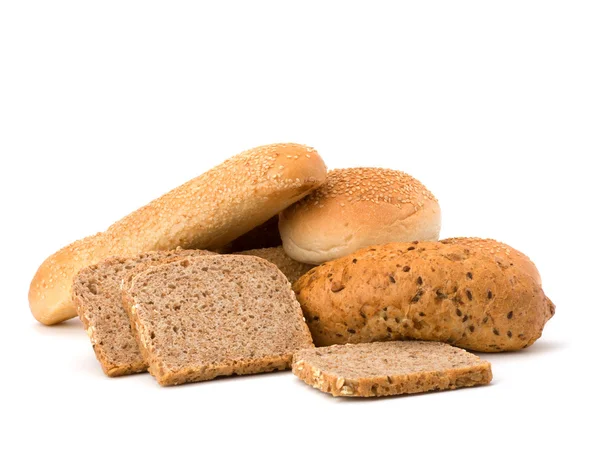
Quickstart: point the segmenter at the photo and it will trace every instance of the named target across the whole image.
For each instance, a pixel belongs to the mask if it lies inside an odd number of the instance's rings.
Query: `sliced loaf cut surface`
[[[161,385],[173,385],[189,382],[208,380],[218,376],[248,374],[288,369],[291,364],[293,352],[313,346],[312,339],[288,280],[274,265],[258,257],[233,255],[214,255],[187,258],[171,263],[153,267],[134,277],[130,288],[124,290],[133,306],[127,308],[143,355],[149,365],[149,371]]]
[[[284,251],[282,246],[275,247],[247,250],[237,254],[257,256],[266,260],[276,265],[288,279],[292,284],[301,276],[314,267],[314,265],[307,264],[296,261],[288,256]]]
[[[121,292],[121,282],[128,273],[134,272],[140,266],[150,266],[188,256],[194,256],[212,253],[200,250],[172,250],[174,251],[151,252],[145,253],[133,258],[112,257],[92,266],[83,269],[77,274],[73,284],[73,299],[79,316],[85,327],[97,357],[106,375],[113,377],[146,371],[147,366],[140,352],[131,328],[129,318],[122,305]]]
[[[397,395],[458,388],[486,384],[492,380],[491,364],[468,352],[443,343],[419,341],[398,341],[337,345],[302,350],[294,354],[292,372],[309,385],[334,396],[367,397]]]

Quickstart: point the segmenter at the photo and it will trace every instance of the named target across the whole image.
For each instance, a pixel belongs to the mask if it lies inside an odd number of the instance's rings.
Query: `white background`
[[[597,474],[597,390],[600,281],[595,229],[599,199],[596,167],[600,158],[600,8],[598,2],[557,1],[340,3],[312,2],[211,2],[125,2],[4,1],[0,5],[0,126],[2,274],[1,395],[2,474],[282,474],[372,474]],[[418,177],[439,198],[443,213],[442,236],[493,236],[528,254],[539,267],[546,291],[558,310],[533,348],[517,353],[484,356],[492,362],[495,380],[489,387],[366,401],[335,399],[307,387],[290,373],[235,378],[161,389],[148,374],[114,379],[104,377],[80,322],[75,319],[53,327],[39,325],[28,312],[28,285],[41,261],[62,246],[106,227],[129,212],[236,153],[258,145],[281,141],[303,142],[317,148],[330,168],[364,165],[398,168]]]

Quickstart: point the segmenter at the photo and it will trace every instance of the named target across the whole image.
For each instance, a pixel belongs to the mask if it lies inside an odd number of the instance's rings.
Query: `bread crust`
[[[393,373],[359,378],[350,378],[344,375],[344,371],[340,369],[336,372],[321,369],[315,362],[311,361],[315,353],[323,351],[319,349],[304,349],[294,354],[292,366],[292,370],[295,375],[309,385],[321,391],[335,396],[352,397],[376,397],[418,393],[441,390],[447,390],[488,384],[492,379],[492,372],[490,363],[471,354],[473,361],[457,368],[433,369],[426,371],[395,375]],[[329,351],[344,351],[344,347],[353,346],[349,345],[336,345],[325,348]],[[369,358],[369,346],[376,346],[383,343],[362,344],[365,349],[365,358]],[[419,341],[407,344],[420,344]],[[454,349],[458,351],[467,352],[460,349]]]
[[[457,238],[433,242],[393,243],[370,247],[310,270],[293,285],[316,344],[320,346],[336,344],[411,339],[440,341],[474,351],[495,352],[523,349],[540,338],[544,325],[554,315],[555,307],[542,290],[540,277],[534,264],[523,254],[497,241],[473,238]]]
[[[76,311],[71,298],[72,280],[79,270],[110,256],[131,257],[146,251],[167,250],[180,246],[184,248],[213,249],[223,246],[267,220],[323,183],[326,177],[326,167],[318,153],[312,148],[296,144],[274,144],[249,150],[235,156],[198,177],[176,188],[120,220],[103,232],[77,241],[58,251],[43,262],[31,282],[29,293],[29,305],[34,317],[44,324],[54,324],[76,316]]]
[[[441,212],[437,200],[420,182],[409,175],[399,171],[379,168],[349,168],[329,171],[326,183],[301,200],[280,213],[279,227],[284,249],[289,256],[298,261],[313,264],[318,264],[344,256],[367,246],[391,242],[419,240],[424,241],[434,241],[438,239],[441,225]]]

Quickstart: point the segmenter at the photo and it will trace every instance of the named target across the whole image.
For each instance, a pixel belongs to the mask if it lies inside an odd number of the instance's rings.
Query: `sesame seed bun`
[[[378,168],[349,168],[330,171],[325,184],[280,214],[279,227],[285,252],[295,260],[306,263],[317,264],[344,256],[366,246],[391,242],[434,241],[438,240],[441,224],[441,214],[437,200],[420,182],[409,175],[400,171]]]
[[[29,303],[33,316],[44,324],[54,324],[75,316],[76,312],[71,296],[73,278],[82,268],[95,264],[109,256],[132,257],[144,252],[174,249],[178,247],[193,249],[215,249],[223,246],[269,219],[323,183],[326,178],[326,166],[315,149],[296,144],[275,144],[255,148],[239,154],[144,206],[114,224],[104,232],[77,241],[55,253],[43,262],[30,284]]]

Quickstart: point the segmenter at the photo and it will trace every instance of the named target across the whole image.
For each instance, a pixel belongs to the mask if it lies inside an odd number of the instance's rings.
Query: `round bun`
[[[303,263],[318,264],[344,256],[367,246],[391,242],[434,241],[438,240],[441,223],[441,214],[437,199],[420,182],[409,175],[400,171],[378,168],[348,168],[329,171],[325,184],[280,213],[279,228],[285,252],[292,258]]]

